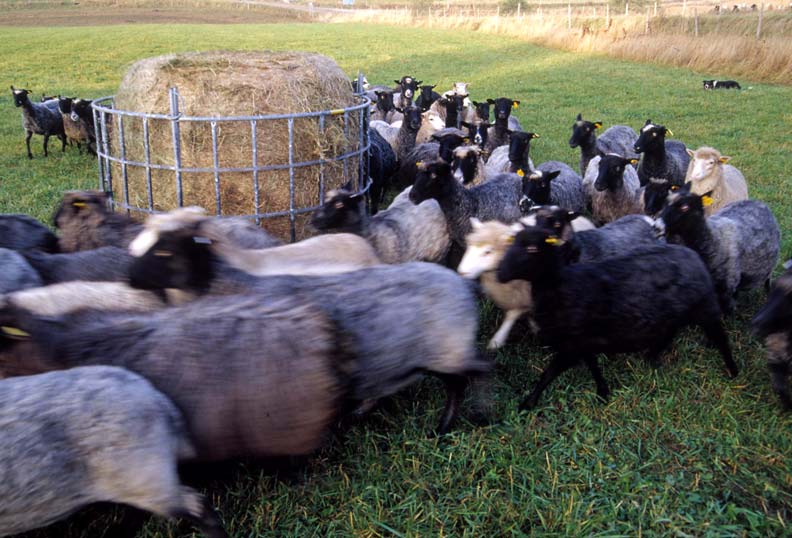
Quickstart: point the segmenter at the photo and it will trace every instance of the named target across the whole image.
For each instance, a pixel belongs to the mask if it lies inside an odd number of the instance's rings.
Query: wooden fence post
[[[625,4],[625,16],[628,16],[629,14],[629,0],[627,0]]]
[[[695,37],[699,37],[699,18],[698,13],[696,8],[694,8],[694,33]]]
[[[609,29],[610,27],[610,19],[609,8],[609,4],[606,4],[606,29]]]
[[[650,32],[650,9],[647,5],[646,11],[645,26],[645,33],[647,36]]]
[[[571,1],[569,1],[568,4],[568,30],[571,30],[572,24],[572,14]]]
[[[654,3],[654,7],[653,16],[655,17],[657,16],[657,12],[658,4],[657,0],[655,0]]]
[[[757,28],[756,35],[756,39],[759,40],[760,38],[762,28],[763,20],[764,7],[764,3],[762,3],[760,8]]]
[[[519,18],[523,17],[521,15],[521,2],[518,2],[517,11],[517,17]]]

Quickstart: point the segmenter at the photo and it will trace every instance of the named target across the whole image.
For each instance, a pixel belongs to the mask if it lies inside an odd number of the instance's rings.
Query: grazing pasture
[[[226,477],[208,482],[208,491],[231,536],[398,536],[470,536],[578,535],[777,536],[792,534],[792,416],[783,414],[770,386],[762,345],[749,335],[749,320],[763,302],[762,291],[743,295],[726,325],[741,374],[729,380],[716,350],[707,347],[700,331],[684,331],[657,371],[639,356],[611,357],[602,366],[614,394],[605,406],[598,401],[588,372],[581,368],[564,374],[544,395],[537,410],[518,415],[517,406],[549,359],[550,350],[538,347],[525,322],[517,323],[507,344],[497,351],[497,366],[490,392],[495,422],[484,427],[463,420],[451,434],[441,439],[426,437],[443,404],[441,384],[429,379],[382,404],[376,412],[329,439],[325,448],[288,473],[274,474],[251,463],[234,464]],[[387,83],[409,73],[446,90],[457,80],[469,81],[471,96],[478,100],[505,96],[522,101],[515,113],[525,129],[542,135],[530,145],[532,161],[561,160],[576,168],[580,153],[567,145],[576,114],[605,125],[628,124],[637,129],[649,118],[668,127],[691,148],[707,145],[720,149],[746,176],[751,197],[768,203],[782,228],[782,260],[792,255],[792,202],[788,199],[792,177],[792,88],[740,81],[743,91],[704,92],[700,81],[718,75],[545,49],[506,37],[456,31],[342,24],[275,24],[271,25],[162,25],[0,28],[0,69],[6,89],[0,95],[0,212],[25,212],[48,222],[62,190],[97,187],[96,159],[50,145],[50,157],[43,158],[40,136],[31,141],[34,160],[27,160],[19,110],[13,107],[10,84],[40,93],[97,97],[114,93],[125,69],[135,60],[168,52],[221,49],[310,50],[331,56],[351,75],[362,69],[371,83]],[[92,521],[89,514],[27,536],[31,538],[90,538],[101,535],[110,515]],[[191,528],[151,520],[139,538],[193,537]],[[499,310],[485,303],[479,340],[483,348],[499,324]]]

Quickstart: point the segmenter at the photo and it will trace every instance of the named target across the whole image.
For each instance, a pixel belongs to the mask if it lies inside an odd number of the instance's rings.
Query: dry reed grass
[[[139,61],[128,70],[116,95],[115,106],[120,110],[164,114],[169,113],[169,87],[179,88],[181,115],[195,117],[229,117],[292,113],[338,109],[355,103],[348,78],[334,61],[322,55],[297,52],[222,52],[174,54]],[[253,172],[224,172],[219,175],[219,188],[223,215],[241,215],[285,211],[290,208],[289,170],[260,171],[259,178],[259,208],[255,207]],[[343,116],[326,117],[324,132],[320,133],[318,117],[294,119],[292,162],[302,162],[332,157],[355,149],[344,133]],[[251,121],[216,122],[218,166],[224,168],[251,167],[254,162]],[[211,123],[182,121],[180,125],[181,168],[214,168]],[[258,166],[289,164],[288,120],[258,120],[255,129]],[[197,205],[216,213],[216,189],[214,172],[183,172],[183,205]],[[174,167],[173,139],[170,120],[149,120],[150,162]],[[318,165],[294,169],[294,208],[310,207],[320,203],[320,173]],[[153,209],[165,211],[177,207],[177,191],[174,171],[152,170]],[[139,162],[146,161],[142,119],[126,117],[124,123],[126,159]],[[129,199],[133,206],[148,207],[148,194],[145,169],[128,166]],[[337,187],[346,181],[342,164],[325,164],[323,171],[326,188]],[[263,226],[283,239],[290,239],[290,224],[288,216],[266,220]],[[358,141],[359,129],[357,119],[350,119],[348,127],[351,141]],[[297,219],[297,238],[307,235],[305,217]],[[357,170],[357,159],[349,162],[349,170]],[[113,177],[120,177],[120,169],[116,164]]]

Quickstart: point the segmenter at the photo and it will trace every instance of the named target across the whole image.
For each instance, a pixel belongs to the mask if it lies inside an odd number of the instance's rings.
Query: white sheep
[[[711,191],[712,203],[705,207],[705,216],[712,215],[729,203],[748,199],[748,190],[746,181],[742,173],[735,167],[728,164],[730,157],[721,155],[719,151],[710,147],[701,147],[694,151],[687,149],[690,159],[685,181],[691,183],[691,193],[702,195]]]

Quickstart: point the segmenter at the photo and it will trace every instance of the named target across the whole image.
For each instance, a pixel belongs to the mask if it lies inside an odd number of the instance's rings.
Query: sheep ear
[[[435,84],[436,85],[431,85],[430,87],[431,89],[435,89],[437,85]]]
[[[662,129],[666,135],[670,136],[674,136],[672,131],[669,129],[665,127],[662,127]]]
[[[593,123],[595,129],[600,129],[602,127],[603,123],[598,121]]]
[[[467,122],[463,121],[462,123],[461,121],[461,125],[465,127],[470,128],[471,126],[471,124]]]
[[[471,103],[472,103],[474,107],[478,107],[481,103],[480,103],[476,101],[471,101]]]
[[[560,170],[556,170],[558,171],[550,172],[546,175],[547,180],[550,181],[554,179],[560,174]]]
[[[645,126],[650,125],[652,123],[650,119],[647,119],[644,125]]]
[[[424,82],[421,80],[417,81],[416,80],[416,85],[420,85]]]
[[[688,155],[692,158],[694,157],[695,153],[691,149],[687,148],[686,147],[686,151]]]
[[[483,224],[478,218],[472,217],[470,220],[471,225],[473,230],[477,230],[482,228]]]
[[[401,81],[399,80],[395,80],[393,81],[397,84],[401,84]]]
[[[727,156],[721,156],[719,160],[722,164],[724,164],[728,163],[731,159],[731,157]]]
[[[489,97],[486,101],[487,103],[493,105],[491,104],[495,104],[495,100],[490,98]]]
[[[582,114],[580,113],[579,112],[576,118],[576,121],[582,121]]]

